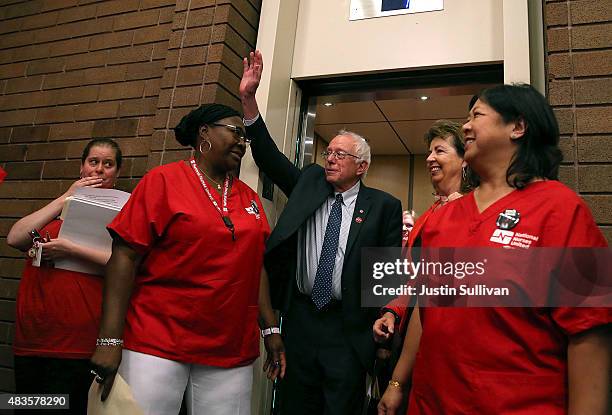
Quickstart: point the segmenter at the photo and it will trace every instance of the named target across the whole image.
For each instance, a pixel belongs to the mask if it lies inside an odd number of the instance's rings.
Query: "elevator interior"
[[[448,119],[462,124],[466,120],[469,100],[484,88],[501,83],[503,74],[499,65],[489,65],[482,67],[455,68],[438,71],[425,71],[400,74],[386,74],[336,80],[303,82],[302,123],[298,140],[297,164],[305,165],[311,162],[325,164],[320,154],[339,130],[344,129],[356,132],[368,140],[372,151],[372,163],[364,182],[368,186],[384,190],[398,198],[404,209],[414,209],[418,215],[422,213],[432,204],[432,189],[426,167],[427,147],[423,139],[424,134],[435,120]]]

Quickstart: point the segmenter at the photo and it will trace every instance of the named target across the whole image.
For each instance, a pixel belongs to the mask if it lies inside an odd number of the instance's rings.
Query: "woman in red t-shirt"
[[[412,377],[408,411],[409,415],[458,414],[535,414],[547,415],[582,414],[608,414],[612,308],[543,308],[507,307],[471,308],[419,307],[410,320],[407,336],[411,336],[411,329],[416,326],[422,334],[418,348],[405,346],[393,377],[379,405],[379,414],[395,414],[405,392],[404,387]],[[584,202],[568,188],[557,181],[561,153],[558,147],[559,129],[552,110],[542,95],[529,85],[502,85],[484,91],[470,110],[468,120],[463,127],[466,140],[465,160],[480,178],[480,185],[471,193],[433,214],[422,233],[423,246],[467,248],[488,247],[527,249],[551,247],[606,247],[607,243]],[[528,276],[538,283],[543,276],[535,272]],[[514,236],[519,236],[521,244],[513,245]]]
[[[12,247],[35,254],[31,231],[36,230],[42,237],[42,265],[34,268],[31,257],[27,260],[17,295],[14,349],[16,393],[55,393],[70,394],[70,413],[81,414],[86,412],[87,390],[92,377],[89,371],[89,358],[94,350],[101,310],[102,280],[99,276],[53,268],[51,261],[71,256],[104,266],[111,254],[82,246],[58,237],[62,221],[58,218],[66,198],[74,193],[77,187],[113,188],[121,167],[122,157],[120,147],[111,139],[94,139],[89,142],[83,151],[80,177],[65,193],[42,208],[16,222],[7,236],[7,243]]]
[[[259,196],[235,175],[248,142],[241,117],[235,110],[220,104],[206,104],[186,115],[175,130],[178,142],[195,148],[194,158],[160,166],[147,173],[134,190],[128,202],[108,228],[114,239],[112,255],[106,271],[102,319],[97,348],[91,360],[98,380],[102,385],[101,399],[106,400],[117,371],[129,384],[136,400],[146,414],[177,415],[185,394],[188,414],[213,413],[217,415],[249,414],[253,373],[252,364],[259,354],[258,318],[268,355],[264,368],[271,379],[284,374],[285,360],[282,342],[270,302],[267,276],[263,269],[263,253],[270,230]]]

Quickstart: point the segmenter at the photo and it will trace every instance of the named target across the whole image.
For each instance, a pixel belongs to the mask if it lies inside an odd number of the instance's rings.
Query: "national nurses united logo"
[[[491,242],[493,242],[505,245],[509,245],[514,235],[514,232],[506,230],[498,229],[496,229],[490,239]]]
[[[251,200],[251,206],[245,208],[246,212],[250,214],[255,215],[256,219],[260,220],[260,212],[256,202],[254,201],[256,200]]]
[[[496,226],[500,229],[504,230],[508,230],[513,228],[519,223],[520,219],[520,214],[517,210],[513,209],[506,209],[504,212],[500,213],[498,217],[496,222]]]

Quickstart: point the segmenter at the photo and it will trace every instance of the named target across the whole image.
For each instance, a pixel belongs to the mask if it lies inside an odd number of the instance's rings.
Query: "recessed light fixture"
[[[324,103],[324,106],[329,107],[333,105],[331,102],[328,102]]]
[[[425,101],[429,99],[429,97],[427,96],[420,96],[420,100]]]

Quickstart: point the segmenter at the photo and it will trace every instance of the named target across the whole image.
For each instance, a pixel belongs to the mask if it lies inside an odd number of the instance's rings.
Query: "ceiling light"
[[[324,106],[329,107],[333,105],[331,102],[328,102],[324,103]]]
[[[420,100],[425,101],[429,99],[429,97],[427,96],[420,96]]]

